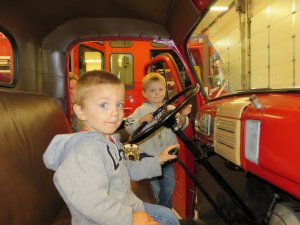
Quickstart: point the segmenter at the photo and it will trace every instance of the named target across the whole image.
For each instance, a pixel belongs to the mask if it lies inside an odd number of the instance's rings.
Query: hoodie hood
[[[74,148],[74,146],[79,139],[83,136],[86,136],[87,134],[99,136],[105,140],[110,145],[109,141],[100,133],[95,131],[90,131],[86,132],[81,132],[70,134],[64,134],[56,135],[50,143],[45,152],[43,155],[43,160],[47,168],[51,170],[56,171],[57,169],[60,165]],[[119,134],[116,134],[111,137],[118,143],[120,138]]]
[[[67,148],[66,147],[67,145],[73,137],[78,136],[80,136],[76,133],[72,134],[64,134],[56,135],[52,140],[43,155],[43,159],[46,166],[49,169],[56,171],[58,167],[64,160],[72,148]],[[65,150],[65,149],[69,149],[69,152]]]

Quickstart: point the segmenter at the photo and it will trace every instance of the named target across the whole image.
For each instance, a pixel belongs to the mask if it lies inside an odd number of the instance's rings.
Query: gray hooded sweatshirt
[[[47,168],[56,171],[54,175],[54,183],[60,194],[63,198],[69,208],[72,215],[72,225],[132,225],[132,211],[144,211],[143,202],[132,192],[130,179],[135,180],[139,180],[161,175],[161,167],[157,157],[152,157],[146,158],[141,161],[127,161],[117,136],[113,136],[115,144],[107,139],[100,133],[95,131],[89,132],[82,132],[71,134],[64,134],[55,136],[43,156],[44,162]]]

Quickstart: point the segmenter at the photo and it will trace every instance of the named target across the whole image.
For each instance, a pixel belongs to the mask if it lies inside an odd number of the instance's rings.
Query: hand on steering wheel
[[[162,105],[154,112],[152,114],[154,118],[160,113],[169,105],[174,102],[180,97],[185,95],[186,94],[183,101],[174,109],[166,112],[152,125],[143,131],[142,131],[144,127],[148,124],[147,122],[143,122],[133,133],[129,138],[128,143],[133,144],[131,143],[136,143],[142,140],[150,135],[155,131],[162,126],[164,126],[168,128],[170,128],[176,123],[176,119],[175,117],[178,112],[186,105],[190,102],[190,101],[196,94],[199,90],[200,88],[198,84],[197,84],[193,86],[190,86],[184,90],[177,94],[167,101]]]

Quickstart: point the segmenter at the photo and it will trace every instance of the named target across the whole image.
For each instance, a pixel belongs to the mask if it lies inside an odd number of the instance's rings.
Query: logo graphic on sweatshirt
[[[124,158],[125,160],[125,154],[123,149],[118,149],[118,155],[117,155],[110,150],[109,146],[107,146],[107,152],[109,155],[111,159],[114,166],[114,170],[117,170],[119,166],[119,162],[121,162]]]

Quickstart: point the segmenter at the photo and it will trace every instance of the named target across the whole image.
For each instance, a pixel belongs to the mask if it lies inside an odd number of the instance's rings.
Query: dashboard
[[[271,183],[296,197],[300,198],[300,165],[298,165],[300,140],[299,136],[300,132],[300,95],[283,93],[281,94],[262,94],[255,97],[251,96],[235,97],[217,100],[206,104],[199,109],[197,113],[195,125],[201,145],[211,148],[216,154],[244,170],[253,174]],[[259,104],[256,104],[258,100]]]

